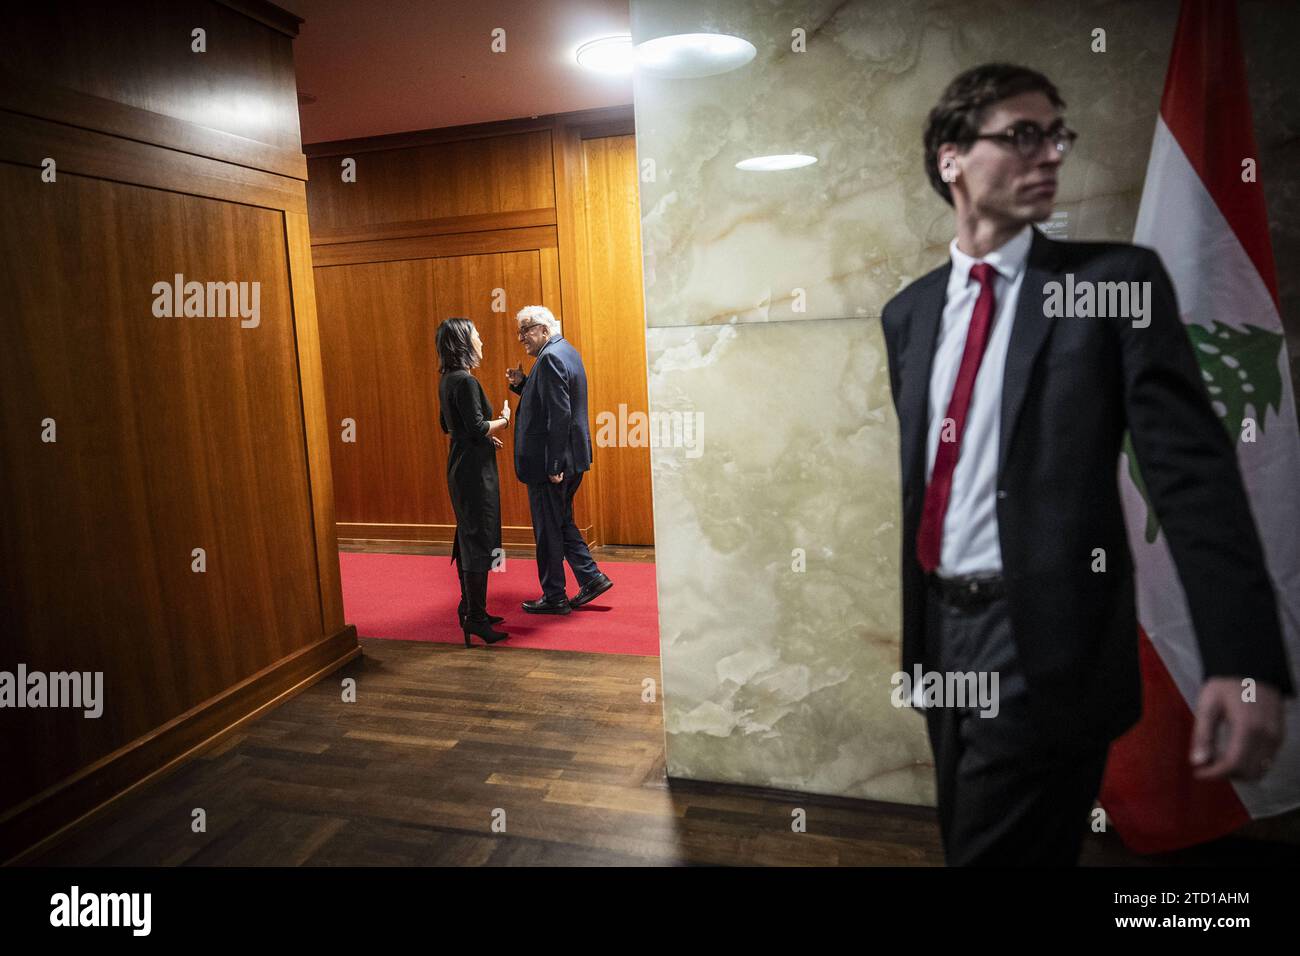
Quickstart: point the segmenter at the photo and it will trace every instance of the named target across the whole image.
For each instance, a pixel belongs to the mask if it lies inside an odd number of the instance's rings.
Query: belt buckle
[[[993,591],[995,579],[987,576],[955,576],[949,579],[943,579],[936,575],[935,580],[943,597],[956,606],[971,607],[989,598]]]

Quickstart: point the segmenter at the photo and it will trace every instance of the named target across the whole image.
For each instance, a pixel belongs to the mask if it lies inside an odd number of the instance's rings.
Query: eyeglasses
[[[1044,140],[1049,138],[1057,153],[1063,157],[1068,154],[1078,136],[1076,132],[1065,127],[1063,121],[1058,120],[1045,130],[1032,120],[1021,120],[999,133],[974,135],[970,140],[994,140],[1013,147],[1021,157],[1027,159],[1037,154]]]
[[[540,327],[541,323],[534,323],[521,327],[518,331],[517,336],[520,341],[524,340],[525,334],[534,328]]]

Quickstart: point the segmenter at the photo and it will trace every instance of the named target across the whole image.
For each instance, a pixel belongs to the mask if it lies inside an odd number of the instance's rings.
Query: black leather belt
[[[947,577],[941,577],[936,574],[929,575],[930,585],[945,603],[957,606],[966,607],[987,603],[1006,594],[1003,574],[998,573],[990,574],[985,573]]]

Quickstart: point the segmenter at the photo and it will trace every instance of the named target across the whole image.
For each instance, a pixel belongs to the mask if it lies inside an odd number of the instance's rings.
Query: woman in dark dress
[[[510,412],[508,402],[503,406],[501,418],[492,418],[492,408],[482,388],[470,370],[481,363],[483,343],[471,320],[451,317],[440,324],[435,335],[441,374],[439,389],[441,428],[451,436],[447,478],[448,487],[457,522],[452,561],[458,564],[461,583],[461,599],[458,615],[467,648],[474,633],[490,644],[506,638],[508,633],[495,631],[491,625],[504,619],[486,613],[487,578],[495,556],[502,554],[498,472],[495,453],[503,444],[495,434],[507,427]]]

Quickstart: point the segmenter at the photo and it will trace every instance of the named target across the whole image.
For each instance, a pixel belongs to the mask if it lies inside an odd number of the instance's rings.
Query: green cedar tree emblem
[[[1278,359],[1284,343],[1283,334],[1248,325],[1240,330],[1214,321],[1211,330],[1197,324],[1186,324],[1186,328],[1211,399],[1235,446],[1241,435],[1248,405],[1254,411],[1257,433],[1263,435],[1268,408],[1278,414],[1283,393],[1283,382]],[[1154,542],[1159,533],[1159,524],[1137,465],[1131,442],[1131,435],[1126,433],[1122,450],[1127,459],[1129,476],[1145,502],[1147,511],[1145,538],[1148,543]]]

